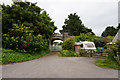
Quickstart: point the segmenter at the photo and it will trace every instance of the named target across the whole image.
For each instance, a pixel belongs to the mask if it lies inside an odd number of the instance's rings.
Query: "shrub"
[[[74,51],[75,39],[75,37],[70,37],[72,38],[68,38],[64,41],[63,42],[62,46],[63,50],[70,50]]]
[[[115,45],[114,43],[111,48],[111,50],[109,47],[108,52],[107,50],[108,55],[107,59],[111,61],[113,61],[119,64],[120,66],[120,40],[118,40]]]
[[[104,47],[104,44],[105,46],[104,40],[100,39],[94,39],[95,46],[98,47]]]
[[[68,50],[63,50],[60,52],[60,56],[65,57],[78,57],[78,54],[76,52]]]
[[[10,30],[10,33],[8,34],[3,34],[3,41],[2,39],[3,43],[3,48],[6,48],[22,52],[26,52],[31,53],[40,52],[40,51],[48,49],[48,41],[47,39],[43,39],[42,35],[38,34],[39,35],[33,35],[33,32],[35,31],[30,30],[30,27],[26,27],[22,25],[18,26],[19,25],[14,24],[14,27],[12,29],[8,29]]]

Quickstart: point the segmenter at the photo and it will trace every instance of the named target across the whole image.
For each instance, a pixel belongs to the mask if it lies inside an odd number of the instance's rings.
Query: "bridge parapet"
[[[50,45],[50,51],[53,44],[53,41],[56,40],[62,40],[63,41],[69,37],[71,37],[67,34],[69,33],[60,34],[58,33],[54,33],[52,36],[51,41],[49,47]]]

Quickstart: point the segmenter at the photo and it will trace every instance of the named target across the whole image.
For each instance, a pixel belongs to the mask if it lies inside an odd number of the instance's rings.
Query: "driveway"
[[[4,65],[2,67],[2,71],[3,69],[2,74],[3,78],[118,78],[118,72],[117,70],[101,68],[94,65],[95,58],[94,60],[94,58],[80,57],[59,57],[55,54],[51,54],[53,55],[48,55],[35,60],[25,62],[21,63],[12,64]]]

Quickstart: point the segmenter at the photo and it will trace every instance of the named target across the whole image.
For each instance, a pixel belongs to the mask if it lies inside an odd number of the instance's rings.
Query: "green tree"
[[[29,28],[35,32],[32,34],[36,35],[40,34],[44,36],[43,37],[48,39],[49,38],[50,38],[53,33],[57,28],[54,24],[54,23],[45,10],[41,9],[40,7],[36,6],[36,3],[24,2],[13,2],[15,3],[10,6],[9,5],[5,6],[3,3],[2,8],[3,8],[2,10],[2,14],[3,18],[2,19],[3,23],[3,27],[2,29],[3,33],[8,33],[9,29],[13,27],[13,24],[23,25],[21,24],[25,25],[23,26],[31,27]]]
[[[62,26],[63,30],[60,30],[61,33],[66,32],[70,33],[68,34],[70,35],[79,36],[81,32],[82,33],[86,33],[91,32],[93,35],[94,33],[93,34],[92,29],[89,29],[83,25],[81,20],[79,16],[75,13],[73,14],[68,15],[68,19],[65,19],[65,20],[64,24],[66,24]]]
[[[117,28],[118,29],[120,29],[120,22]]]
[[[63,50],[69,50],[74,51],[75,39],[75,37],[72,37],[68,38],[64,41],[63,42],[62,46]]]
[[[116,29],[116,28],[112,26],[108,26],[102,34],[101,36],[105,37],[110,36],[115,36],[118,31],[118,29]]]
[[[95,38],[100,38],[96,36],[91,34],[92,33],[80,33],[80,35],[79,36],[75,36],[77,42],[82,41],[94,41]]]
[[[6,48],[22,52],[34,53],[44,51],[42,50],[47,50],[49,47],[49,41],[52,35],[56,29],[57,28],[54,24],[54,23],[45,10],[41,9],[40,7],[36,6],[36,3],[24,2],[14,2],[11,6],[2,4],[2,11],[3,19],[2,17],[3,29],[2,27],[3,33],[2,37],[3,48]]]

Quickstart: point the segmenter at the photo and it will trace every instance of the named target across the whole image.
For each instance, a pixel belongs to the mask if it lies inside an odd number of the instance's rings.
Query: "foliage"
[[[61,42],[57,45],[62,45],[64,43],[62,42]]]
[[[68,15],[68,19],[65,19],[65,20],[64,24],[66,24],[62,26],[63,30],[60,30],[61,33],[66,32],[70,33],[69,34],[69,35],[78,36],[81,34],[79,33],[88,33],[89,32],[93,34],[94,35],[94,33],[92,31],[92,29],[89,29],[83,25],[81,20],[79,16],[75,13],[73,14]]]
[[[80,54],[79,52],[80,56],[85,57],[93,57],[91,56],[95,55],[95,51],[94,50],[90,50],[80,49]]]
[[[114,38],[114,36],[106,36],[108,37],[103,37],[104,43],[108,43],[112,42],[112,41]]]
[[[55,46],[58,45],[58,42],[53,42],[53,43]]]
[[[119,31],[120,27],[120,22],[117,28]]]
[[[40,51],[48,49],[48,43],[46,39],[43,39],[42,35],[38,34],[39,35],[33,35],[33,32],[35,31],[31,30],[30,31],[30,27],[26,27],[22,25],[20,26],[19,26],[15,24],[14,23],[14,27],[12,29],[8,29],[11,31],[7,34],[3,34],[3,39],[2,37],[3,41],[2,39],[3,43],[3,48],[6,48],[22,52],[26,52],[31,53],[40,52]]]
[[[69,50],[74,51],[75,39],[75,37],[72,37],[68,38],[64,41],[63,42],[62,46],[63,50]]]
[[[91,34],[92,33],[85,33],[87,34],[83,33],[79,33],[81,34],[79,36],[75,36],[77,42],[82,41],[94,41],[94,38],[100,38],[96,36]]]
[[[104,45],[104,40],[100,39],[94,39],[95,46],[98,47],[104,47],[105,43]]]
[[[78,57],[78,54],[76,52],[68,50],[62,50],[59,55],[59,56],[66,57]]]
[[[53,33],[56,29],[56,25],[55,27],[54,22],[50,21],[52,20],[47,13],[47,12],[40,8],[41,7],[36,6],[36,3],[24,2],[13,2],[15,3],[10,6],[9,5],[5,6],[3,3],[2,8],[3,8],[2,11],[3,19],[2,17],[3,23],[3,40],[2,38],[3,44],[3,48],[15,50],[21,52],[30,53],[34,53],[39,52],[43,50],[47,50],[49,46],[49,40],[51,37]]]
[[[116,28],[112,26],[108,26],[102,34],[101,36],[105,37],[110,36],[115,36],[118,31],[118,29],[116,29]]]
[[[49,16],[46,11],[37,6],[36,7],[36,3],[24,2],[13,2],[15,3],[10,6],[8,4],[6,7],[3,3],[2,8],[3,8],[2,11],[2,17],[3,17],[2,19],[3,23],[2,21],[3,26],[2,30],[4,34],[8,33],[10,31],[8,30],[14,27],[13,23],[14,24],[21,25],[23,24],[24,26],[31,27],[29,28],[35,32],[32,34],[36,35],[41,34],[43,37],[48,39],[49,38],[50,38],[54,31],[57,29],[55,25],[54,27],[54,22],[50,21],[52,20]]]
[[[115,43],[117,44],[113,44],[112,47],[108,49],[107,54],[108,52],[108,57],[106,58],[110,61],[113,61],[119,65],[120,65],[120,40],[119,40]]]
[[[119,65],[115,63],[115,62],[107,60],[108,59],[103,59],[101,60],[97,60],[95,63],[96,65],[101,67],[106,68],[117,69],[118,70],[119,69],[120,71],[120,66],[117,66]]]
[[[26,53],[25,54],[23,53],[17,52],[12,50],[6,49],[2,49],[2,64],[14,63],[27,61],[30,60],[36,59],[40,57],[45,55],[50,52],[49,50],[43,51],[42,51],[39,53],[32,54]]]
[[[104,41],[102,37],[100,37],[93,35],[90,33],[85,33],[87,34],[83,33],[80,33],[80,36],[75,36],[77,42],[84,41],[90,41],[95,43],[96,47],[103,47],[104,45]]]

